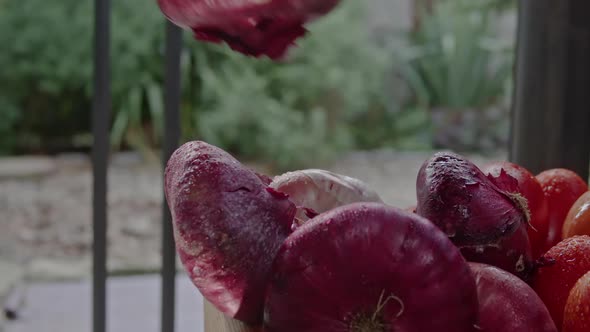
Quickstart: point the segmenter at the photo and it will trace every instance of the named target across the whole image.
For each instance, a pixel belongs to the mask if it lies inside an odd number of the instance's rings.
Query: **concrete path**
[[[91,284],[89,280],[81,282],[33,284],[28,287],[26,294],[26,304],[18,320],[6,323],[5,332],[91,332],[92,307]],[[160,278],[154,274],[149,276],[117,277],[109,279],[108,286],[108,305],[107,320],[108,332],[159,332],[160,284]],[[203,306],[202,297],[183,274],[177,278],[177,285],[176,332],[203,332]]]

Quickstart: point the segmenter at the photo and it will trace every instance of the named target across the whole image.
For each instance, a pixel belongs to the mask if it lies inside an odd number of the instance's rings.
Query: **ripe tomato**
[[[564,169],[552,169],[540,173],[537,177],[542,187],[548,206],[548,218],[546,228],[537,229],[539,233],[544,239],[538,249],[541,253],[546,251],[562,240],[562,230],[565,219],[570,209],[576,200],[588,190],[588,185],[582,178],[572,171]]]
[[[562,232],[563,239],[571,237],[575,235],[590,235],[590,190],[578,198],[571,208],[565,220]]]
[[[590,306],[590,272],[588,272],[578,280],[570,292],[567,301],[564,312],[564,316],[562,332],[586,332],[590,331],[590,316],[588,316],[588,309]]]
[[[590,270],[590,236],[576,236],[562,241],[542,256],[541,260],[548,264],[538,267],[533,277],[532,287],[543,301],[547,307],[557,327],[561,327],[564,315],[564,309],[569,295],[577,280]]]

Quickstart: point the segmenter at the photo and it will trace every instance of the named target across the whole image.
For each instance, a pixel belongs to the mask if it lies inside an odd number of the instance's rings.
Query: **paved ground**
[[[26,294],[26,305],[21,313],[21,318],[6,325],[5,332],[90,332],[92,307],[91,302],[91,284],[87,281],[78,282],[34,284],[28,287]],[[138,277],[123,277],[111,278],[108,284],[108,321],[107,326],[109,332],[159,332],[159,320],[160,280],[158,276],[150,275]],[[203,332],[203,305],[202,298],[186,277],[179,275],[177,285],[177,317],[176,332]]]

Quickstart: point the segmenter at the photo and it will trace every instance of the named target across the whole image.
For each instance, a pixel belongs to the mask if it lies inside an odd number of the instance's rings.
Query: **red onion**
[[[468,261],[484,263],[498,267],[515,275],[528,282],[534,266],[531,244],[529,240],[529,233],[527,232],[528,224],[524,222],[513,234],[502,238],[498,243],[486,246],[462,247],[461,252]],[[530,179],[536,181],[532,175],[527,176],[527,171],[516,165],[505,162],[492,164],[485,168],[486,173],[490,173],[487,177],[503,191],[514,194],[518,194],[525,198],[527,202],[531,202],[534,204],[527,204],[528,207],[537,207],[537,201],[530,200],[531,195],[529,193]],[[542,191],[537,182],[539,196],[544,199]],[[524,207],[524,202],[520,202]]]
[[[283,240],[289,235],[296,210],[294,205],[284,196],[276,195],[268,191],[264,176],[260,176],[240,163],[225,151],[203,142],[189,142],[180,147],[172,156],[166,169],[165,180],[166,197],[172,213],[176,246],[180,258],[190,278],[205,298],[226,315],[250,323],[259,323],[262,319],[264,292],[270,276],[271,264]]]
[[[557,328],[551,317],[547,308],[533,289],[510,273],[488,265],[476,263],[469,263],[471,269],[477,285],[480,315],[479,331],[498,332],[502,331],[535,332],[557,332]]]
[[[341,0],[157,0],[163,13],[174,23],[184,28],[192,30],[196,39],[212,42],[226,42],[232,49],[250,56],[259,57],[265,55],[272,59],[278,59],[284,56],[288,48],[293,45],[295,40],[306,33],[304,25],[308,22],[331,11]]]
[[[415,214],[378,203],[353,203],[321,214],[293,232],[284,242],[273,265],[272,277],[267,293],[264,318],[266,332],[360,332],[364,331],[379,332],[394,331],[415,332],[438,331],[472,332],[477,321],[477,297],[474,279],[466,262],[446,235],[427,220]]]
[[[376,192],[370,188],[365,183],[358,179],[320,169],[305,169],[286,173],[274,178],[270,186],[278,191],[288,195],[291,201],[297,205],[299,209],[297,217],[300,222],[304,222],[318,214],[325,212],[337,207],[357,202],[377,202],[382,203],[382,201]]]
[[[424,163],[419,172],[417,182],[417,213],[431,221],[446,233],[457,246],[493,245],[505,237],[511,235],[522,225],[528,222],[529,217],[526,201],[522,196],[501,190],[498,186],[484,175],[480,169],[463,157],[453,153],[441,152],[436,154]]]

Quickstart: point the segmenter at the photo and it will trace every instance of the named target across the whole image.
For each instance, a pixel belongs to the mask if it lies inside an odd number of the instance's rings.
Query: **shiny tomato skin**
[[[542,254],[558,243],[562,238],[562,231],[564,222],[567,215],[572,206],[578,198],[588,191],[588,184],[579,176],[575,172],[565,169],[559,168],[544,171],[536,176],[543,189],[544,194],[548,205],[548,216],[546,228],[538,229],[540,234],[544,237],[544,240],[538,248]]]
[[[533,276],[532,287],[543,301],[547,307],[557,327],[561,328],[564,315],[564,309],[571,290],[579,279],[590,270],[590,236],[576,236],[562,241],[552,248],[540,258],[541,263],[537,268]]]
[[[562,237],[565,239],[577,235],[590,235],[590,190],[578,198],[574,204],[571,208],[565,220],[564,225],[562,231]]]
[[[570,292],[568,298],[564,311],[564,316],[562,332],[586,332],[590,331],[590,316],[588,313],[590,306],[590,272],[588,272],[578,280]]]

